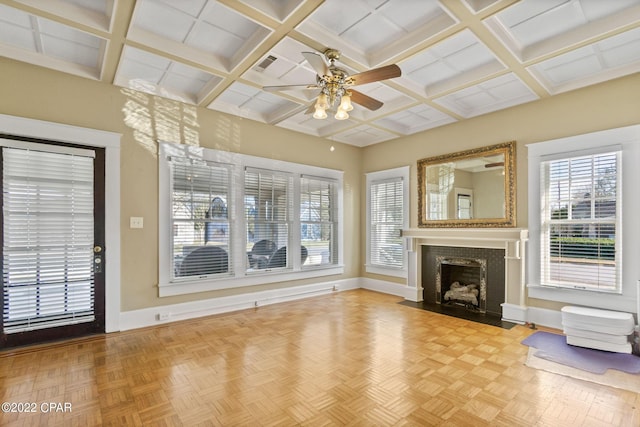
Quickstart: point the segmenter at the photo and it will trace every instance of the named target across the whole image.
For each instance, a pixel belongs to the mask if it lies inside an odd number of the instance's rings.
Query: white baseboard
[[[520,324],[523,324],[527,322],[528,307],[506,303],[501,304],[502,308],[502,320]]]
[[[527,316],[527,322],[543,326],[557,329],[562,330],[562,317],[560,311],[533,307],[528,307]]]
[[[238,295],[155,307],[123,312],[120,313],[120,330],[122,331],[168,323],[176,321],[235,311],[327,294],[334,292],[360,288],[360,278],[337,280],[314,284],[242,294]]]
[[[169,323],[171,322],[230,312],[328,294],[334,292],[343,291],[361,288],[402,297],[411,301],[416,301],[416,288],[396,283],[363,277],[330,281],[315,284],[298,286],[210,299],[121,312],[119,322],[121,331]],[[562,329],[561,313],[558,311],[532,307],[522,307],[518,305],[503,303],[503,320],[519,323],[534,323],[539,325],[558,329]]]
[[[361,288],[379,292],[387,294],[399,296],[412,301],[416,301],[416,288],[410,287],[406,285],[364,277],[359,278]]]
[[[508,321],[521,324],[529,323],[562,330],[562,325],[561,312],[554,310],[533,307],[529,307],[506,303],[502,303],[502,320]]]

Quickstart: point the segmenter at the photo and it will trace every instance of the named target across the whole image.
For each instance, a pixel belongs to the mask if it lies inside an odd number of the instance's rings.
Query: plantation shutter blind
[[[89,150],[73,149],[65,147],[52,147],[56,152],[47,152],[30,149],[3,147],[3,324],[5,333],[10,333],[94,321],[94,277],[93,272],[94,216],[93,152]]]
[[[370,264],[390,268],[403,268],[403,249],[401,233],[404,218],[403,205],[403,181],[401,177],[384,180],[373,181],[370,186],[371,219],[369,240],[370,244]]]
[[[172,183],[171,202],[172,210],[171,217],[173,228],[173,240],[174,278],[199,277],[218,274],[229,274],[233,269],[233,260],[230,249],[231,236],[230,219],[231,203],[230,170],[228,165],[182,158],[172,158],[170,163]]]
[[[620,151],[584,155],[577,157],[546,160],[541,163],[542,226],[541,259],[541,277],[544,285],[604,291],[619,291],[621,278],[621,243],[620,220],[621,207],[620,188]]]
[[[337,220],[337,189],[335,180],[305,175],[301,176],[300,204],[301,243],[312,255],[305,261],[307,266],[334,264],[338,264],[338,244],[336,236]]]

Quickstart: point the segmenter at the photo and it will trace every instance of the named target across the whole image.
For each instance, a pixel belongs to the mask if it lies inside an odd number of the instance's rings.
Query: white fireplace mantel
[[[525,262],[526,243],[528,239],[528,230],[519,228],[416,228],[402,230],[402,235],[405,240],[408,256],[408,280],[407,285],[415,289],[416,301],[423,301],[422,270],[422,247],[426,245],[500,249],[505,249],[505,301],[502,305],[503,310],[502,319],[521,323],[526,321]]]

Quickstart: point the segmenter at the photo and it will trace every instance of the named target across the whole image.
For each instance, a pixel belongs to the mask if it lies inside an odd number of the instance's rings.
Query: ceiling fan
[[[276,91],[292,89],[303,89],[320,90],[317,100],[305,113],[310,113],[315,110],[313,117],[319,119],[327,118],[326,111],[338,103],[335,119],[342,120],[349,118],[348,112],[353,109],[351,101],[365,107],[370,110],[378,110],[384,103],[350,88],[354,86],[384,80],[401,76],[401,69],[395,64],[389,65],[355,74],[349,75],[347,71],[335,65],[335,61],[339,59],[341,55],[339,50],[328,48],[322,54],[315,52],[302,52],[302,54],[317,73],[315,84],[308,84],[273,86],[264,86],[263,91]]]

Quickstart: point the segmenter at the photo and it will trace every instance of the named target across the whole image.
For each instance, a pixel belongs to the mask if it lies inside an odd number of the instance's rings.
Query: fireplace
[[[511,228],[420,228],[402,230],[408,252],[408,271],[406,300],[420,302],[434,306],[445,307],[436,303],[436,255],[453,258],[482,259],[487,260],[486,295],[486,313],[500,315],[502,319],[519,323],[526,321],[525,253],[528,234],[527,229]],[[469,312],[471,317],[476,314]]]
[[[480,259],[464,258],[444,256],[436,256],[437,269],[435,281],[436,303],[440,304],[461,306],[473,312],[486,313],[486,301],[487,293],[486,289],[487,273],[487,259]]]

